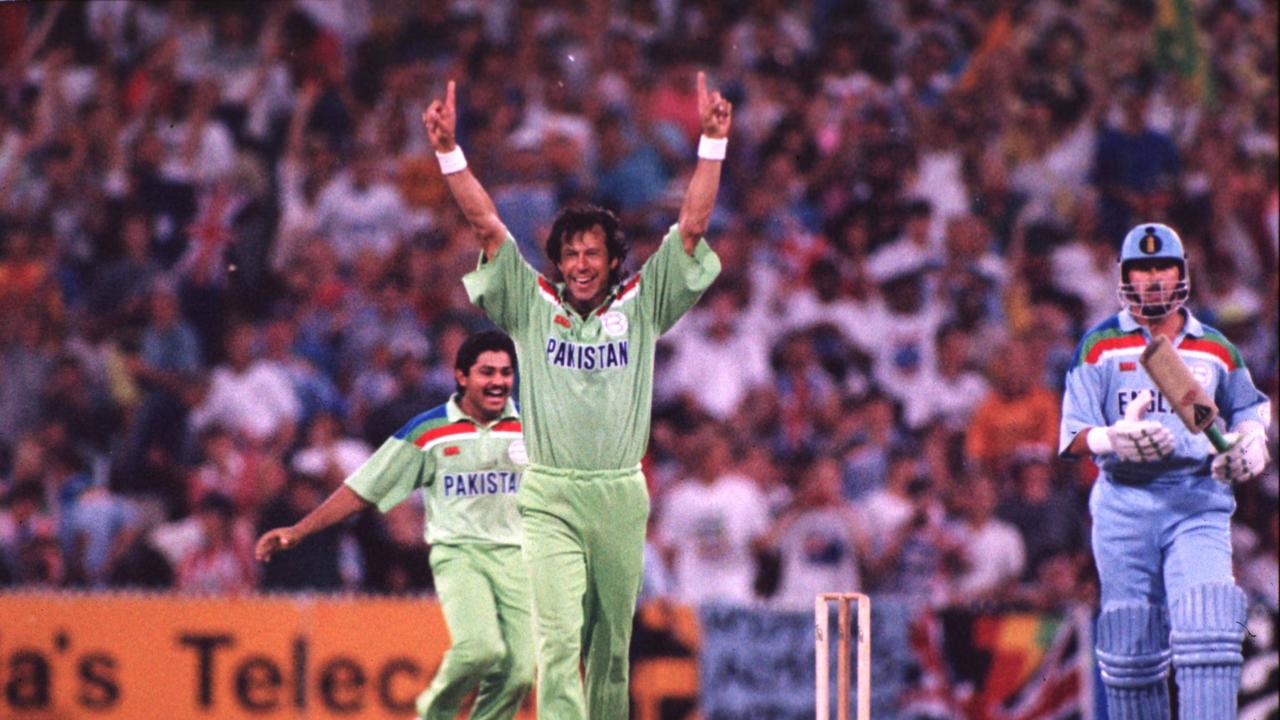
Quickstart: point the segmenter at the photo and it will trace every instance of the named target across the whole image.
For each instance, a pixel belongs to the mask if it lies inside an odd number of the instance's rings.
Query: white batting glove
[[[1250,426],[1237,433],[1227,433],[1223,435],[1229,444],[1228,449],[1215,457],[1211,465],[1212,476],[1217,480],[1229,484],[1246,481],[1262,473],[1270,459],[1265,434],[1261,428]]]
[[[1154,462],[1166,457],[1174,450],[1175,440],[1171,431],[1157,421],[1142,420],[1152,397],[1150,390],[1144,390],[1130,402],[1124,418],[1109,427],[1091,429],[1086,438],[1089,447],[1096,455],[1114,454],[1124,462]]]

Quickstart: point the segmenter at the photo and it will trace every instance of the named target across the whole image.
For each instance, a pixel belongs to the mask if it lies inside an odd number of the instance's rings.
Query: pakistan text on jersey
[[[596,371],[628,366],[629,361],[629,346],[626,339],[594,345],[580,345],[549,337],[546,349],[546,356],[549,363],[556,366],[585,371]]]
[[[489,495],[515,494],[519,487],[519,473],[510,471],[494,471],[447,473],[441,477],[445,497],[467,497]]]

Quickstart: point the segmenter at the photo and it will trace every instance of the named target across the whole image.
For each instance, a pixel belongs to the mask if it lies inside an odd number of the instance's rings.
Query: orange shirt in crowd
[[[989,469],[1013,457],[1016,451],[1030,447],[1042,446],[1045,452],[1052,454],[1057,447],[1059,424],[1059,399],[1046,388],[1036,386],[1023,395],[1011,397],[992,392],[978,405],[971,420],[965,443],[966,455]]]

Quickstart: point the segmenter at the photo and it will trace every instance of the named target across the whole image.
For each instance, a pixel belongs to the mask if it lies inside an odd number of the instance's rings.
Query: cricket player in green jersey
[[[456,141],[455,83],[449,81],[444,99],[432,102],[422,117],[452,194],[482,244],[479,268],[463,277],[470,299],[514,339],[519,354],[524,430],[530,461],[516,500],[524,527],[524,554],[532,582],[538,665],[538,717],[556,720],[617,720],[628,716],[628,657],[632,619],[641,583],[643,548],[649,500],[640,465],[649,437],[655,343],[697,300],[718,274],[721,262],[703,239],[715,201],[731,120],[732,105],[708,89],[703,73],[697,74],[698,102],[703,134],[696,164],[677,222],[637,274],[623,280],[621,266],[628,249],[614,214],[596,207],[566,208],[556,216],[545,248],[563,280],[557,284],[538,274],[522,257],[489,196],[469,170]],[[585,692],[579,669],[585,659]]]
[[[453,720],[468,692],[478,688],[470,718],[481,720],[508,720],[514,716],[532,686],[534,670],[533,630],[529,581],[520,550],[521,530],[515,501],[525,456],[520,419],[511,398],[516,356],[511,338],[493,330],[468,337],[458,351],[454,369],[458,391],[447,403],[414,417],[320,505],[295,525],[268,531],[256,542],[256,557],[267,562],[275,552],[292,548],[305,538],[374,504],[384,513],[421,487],[427,514],[426,534],[433,576],[452,644],[431,684],[416,700],[417,715],[425,720]]]

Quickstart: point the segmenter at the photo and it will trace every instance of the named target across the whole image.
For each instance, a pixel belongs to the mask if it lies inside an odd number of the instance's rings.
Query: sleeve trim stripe
[[[469,431],[465,430],[434,438],[420,445],[422,452],[428,452],[437,446],[449,442],[455,442],[467,440],[473,440],[479,438],[479,432],[473,429]]]
[[[454,439],[466,434],[475,434],[475,426],[468,422],[462,421],[427,431],[414,440],[414,444],[425,450],[429,444],[434,444],[443,439]]]
[[[417,433],[427,431],[422,429],[425,425],[427,430],[447,423],[447,413],[445,405],[441,405],[411,419],[394,434],[394,438],[410,441]]]
[[[1147,343],[1144,337],[1140,334],[1117,337],[1109,337],[1098,340],[1089,347],[1082,364],[1092,365],[1097,364],[1102,360],[1104,355],[1108,355],[1115,351],[1136,348],[1143,348]]]
[[[641,280],[641,274],[638,273],[627,282],[619,290],[616,302],[620,304],[632,298],[638,292],[638,288]]]
[[[1211,357],[1222,364],[1228,372],[1240,366],[1235,360],[1234,353],[1220,343],[1210,340],[1202,340],[1190,338],[1185,338],[1178,346],[1179,352],[1191,353]]]
[[[539,295],[545,300],[557,307],[561,305],[559,297],[555,287],[551,282],[539,274],[537,278]]]

